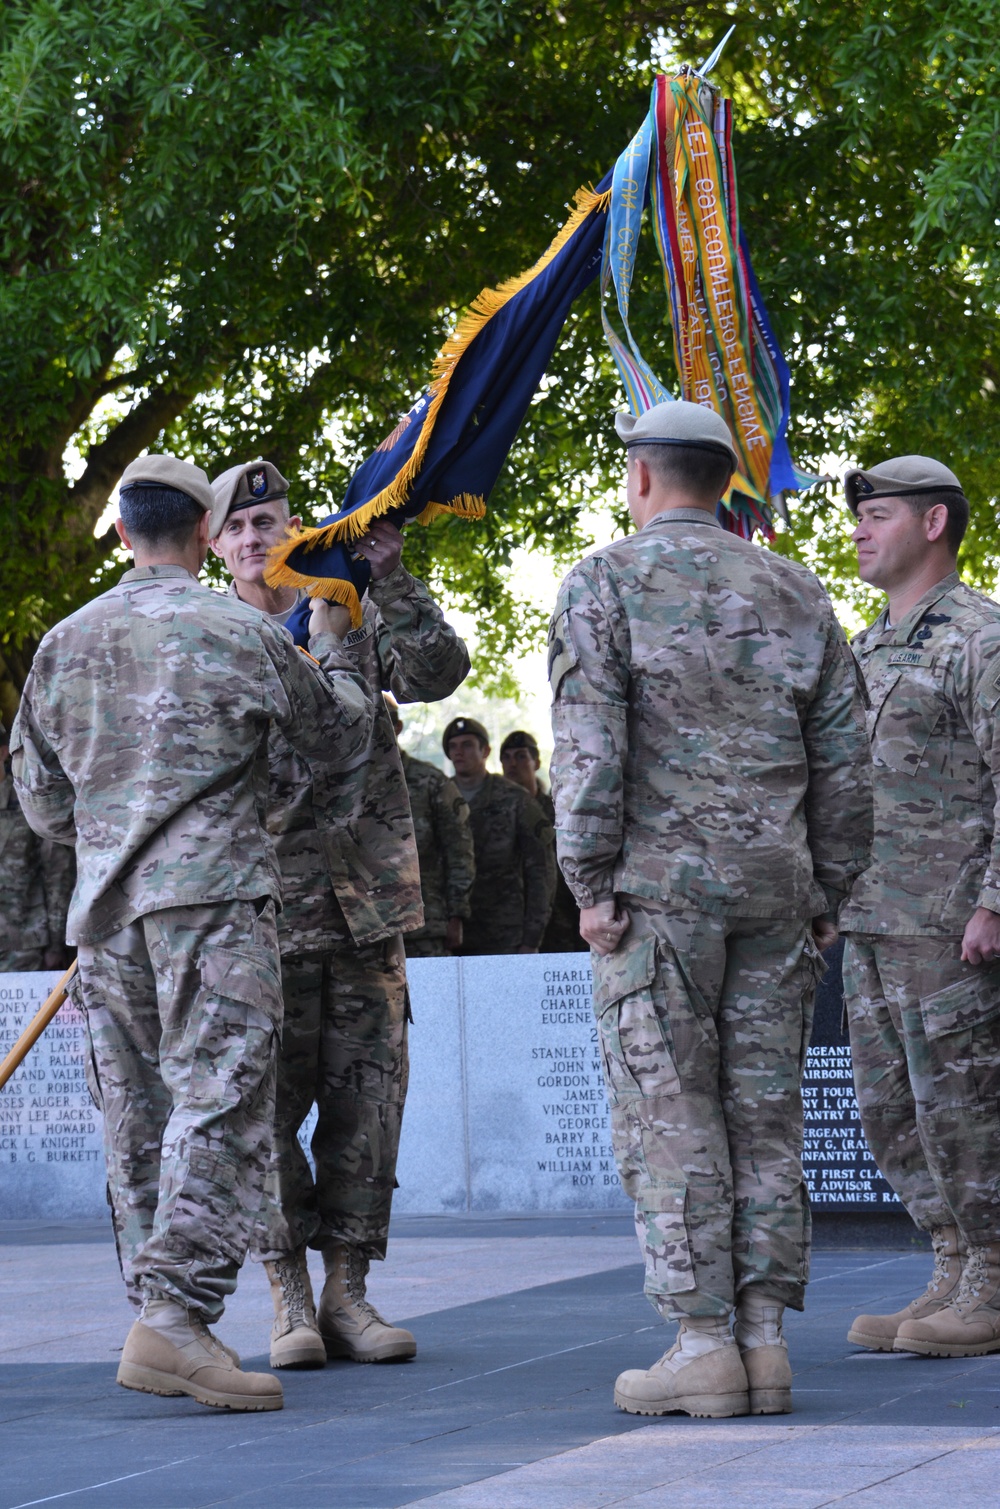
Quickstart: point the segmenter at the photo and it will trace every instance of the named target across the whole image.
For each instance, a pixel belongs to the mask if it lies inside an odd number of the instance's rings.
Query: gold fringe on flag
[[[404,506],[424,462],[427,448],[456,367],[469,346],[495,314],[546,269],[591,213],[607,209],[612,191],[599,192],[583,186],[575,192],[573,211],[534,266],[494,287],[481,290],[456,326],[433,363],[433,378],[428,390],[430,403],[412,453],[390,484],[341,521],[301,532],[272,548],[265,576],[269,586],[304,585],[308,579],[285,565],[291,552],[303,545],[307,549],[321,547],[342,539],[355,539],[364,533],[371,521],[393,509]],[[417,518],[424,525],[445,512],[469,519],[483,518],[486,506],[484,497],[466,493],[444,503],[428,503]],[[318,592],[314,595],[336,596],[333,592]]]

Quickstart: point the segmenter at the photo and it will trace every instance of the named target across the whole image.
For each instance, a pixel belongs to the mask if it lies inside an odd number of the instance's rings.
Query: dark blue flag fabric
[[[438,356],[431,385],[391,433],[354,473],[341,509],[314,528],[303,530],[274,549],[266,575],[271,586],[292,585],[349,607],[355,628],[361,624],[360,599],[368,583],[369,566],[351,547],[373,518],[386,517],[399,526],[415,520],[425,524],[444,513],[479,519],[549,361],[573,301],[600,272],[611,174],[595,190],[579,189],[571,215],[539,261],[525,273],[479,295]],[[299,643],[306,643],[307,607],[304,603],[288,624]]]

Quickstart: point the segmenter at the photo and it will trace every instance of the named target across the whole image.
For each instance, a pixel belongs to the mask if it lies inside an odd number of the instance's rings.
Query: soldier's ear
[[[934,542],[941,538],[947,529],[948,519],[948,510],[945,504],[936,504],[927,510],[924,517],[925,536],[929,542]]]

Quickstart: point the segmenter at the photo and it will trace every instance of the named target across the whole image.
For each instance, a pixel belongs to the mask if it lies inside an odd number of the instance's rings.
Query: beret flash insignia
[[[248,479],[248,483],[251,494],[255,497],[261,497],[267,490],[267,476],[265,470],[260,469],[250,472]]]

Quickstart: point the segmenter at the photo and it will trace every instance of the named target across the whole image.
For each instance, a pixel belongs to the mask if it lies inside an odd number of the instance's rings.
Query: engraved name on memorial
[[[609,1118],[591,1004],[591,970],[586,954],[416,959],[408,965],[414,1021],[410,1035],[411,1073],[400,1155],[395,1209],[400,1213],[627,1209],[612,1155]],[[100,1121],[85,1084],[85,1032],[80,1014],[67,1002],[0,1096],[0,1214],[7,1219],[95,1218],[107,1213]],[[897,1201],[871,1161],[856,1111],[849,1050],[841,1026],[840,954],[834,954],[819,996],[804,1085],[805,1173],[815,1207],[882,1209]],[[0,1056],[8,1051],[58,978],[57,974],[0,975]],[[307,1145],[313,1117],[302,1130]]]
[[[105,1179],[100,1119],[88,1092],[84,1068],[86,1045],[83,1017],[68,1000],[0,1094],[0,1208],[7,1219],[90,1215],[104,1206]],[[5,1056],[61,976],[57,973],[0,974],[0,1056]]]
[[[596,1028],[591,1007],[591,972],[589,964],[574,963],[568,967],[551,966],[543,970],[538,1014],[539,1026],[538,1040],[531,1046],[532,1063],[538,1068],[534,1086],[542,1092],[543,1140],[536,1164],[539,1174],[568,1176],[572,1189],[619,1189],[611,1144],[609,1112],[603,1084]]]

